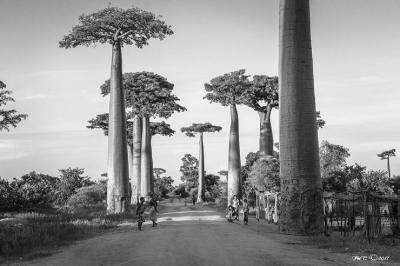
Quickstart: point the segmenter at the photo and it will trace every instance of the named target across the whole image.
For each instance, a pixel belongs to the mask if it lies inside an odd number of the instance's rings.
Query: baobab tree
[[[245,70],[242,69],[213,78],[210,82],[205,84],[205,90],[208,92],[204,98],[208,100],[212,103],[215,102],[219,103],[223,106],[230,106],[231,119],[229,143],[228,176],[228,205],[230,204],[231,200],[234,195],[241,196],[242,182],[240,172],[241,168],[240,159],[239,126],[238,114],[237,112],[236,105],[245,103],[247,90],[251,87],[251,83],[248,78],[250,77],[245,74]]]
[[[274,144],[273,133],[271,125],[271,114],[273,109],[279,109],[279,90],[278,77],[274,76],[270,77],[265,75],[255,75],[253,78],[252,85],[247,95],[246,105],[247,105],[257,111],[260,119],[260,127],[259,150],[259,157],[273,156],[273,150]],[[319,111],[317,111],[316,116],[318,128],[323,128],[326,122],[322,119]]]
[[[388,176],[391,177],[390,166],[390,157],[392,157],[396,156],[395,152],[397,151],[394,149],[390,149],[392,150],[388,150],[383,152],[379,154],[376,155],[380,158],[382,159],[380,160],[385,160],[386,158],[387,162]]]
[[[167,119],[175,112],[181,112],[186,111],[186,108],[178,104],[179,98],[171,93],[175,85],[162,76],[151,72],[142,71],[144,72],[126,73],[123,74],[123,85],[126,96],[126,104],[129,110],[128,117],[133,119],[133,176],[138,188],[140,190],[136,195],[134,190],[132,194],[131,202],[135,203],[137,198],[141,196],[147,197],[148,192],[152,192],[151,181],[152,176],[151,163],[151,139],[151,134],[149,133],[150,117],[158,117]],[[110,92],[110,80],[108,80],[100,87],[102,96],[107,96]]]
[[[280,112],[279,116],[280,122],[280,141],[281,205],[280,228],[287,233],[304,234],[313,234],[322,232],[323,219],[322,196],[319,161],[318,142],[314,88],[310,24],[310,13],[309,0],[280,0],[279,60]]]
[[[78,25],[74,26],[71,32],[67,35],[59,42],[59,46],[63,48],[74,48],[78,46],[89,46],[98,43],[102,44],[109,43],[112,47],[112,55],[110,85],[110,101],[109,108],[110,120],[108,140],[108,168],[107,173],[108,177],[107,194],[107,212],[112,213],[125,212],[128,201],[127,197],[129,193],[128,184],[128,164],[126,144],[125,98],[122,83],[122,61],[121,46],[134,44],[138,49],[148,44],[148,40],[154,38],[162,40],[165,36],[174,34],[170,27],[152,13],[138,8],[123,9],[114,7],[108,7],[92,14],[80,16]]]
[[[17,110],[13,109],[10,110],[0,109],[0,131],[7,130],[5,131],[10,131],[10,126],[15,128],[19,122],[20,123],[23,119],[24,120],[29,116],[26,114],[20,114]],[[1,81],[0,82],[0,108],[11,102],[15,101],[13,97],[11,97],[12,92],[11,91],[6,89],[6,84]]]
[[[152,136],[156,135],[167,136],[172,136],[175,131],[171,128],[169,124],[165,123],[165,120],[160,122],[150,122],[149,129],[150,127],[150,135]],[[105,113],[95,116],[97,117],[88,121],[89,125],[88,124],[87,128],[94,129],[102,129],[104,134],[107,136],[108,134],[109,113]],[[133,122],[127,121],[128,128],[127,126],[128,146],[127,144],[129,163],[133,169],[133,160],[134,156],[133,147],[133,139],[135,139],[133,136]],[[136,203],[138,199],[136,198],[140,195],[138,193],[141,187],[140,176],[138,180],[133,174],[133,170],[129,173],[129,177],[131,182],[132,190],[132,197],[137,197],[130,203]],[[149,160],[150,169],[152,169],[153,159],[152,161],[151,140],[150,138],[150,151],[148,151],[150,155]],[[150,187],[152,184],[145,184]],[[147,182],[152,182],[150,178]]]
[[[246,104],[253,109],[258,112],[260,120],[260,130],[259,147],[260,157],[273,156],[273,134],[271,124],[271,113],[274,108],[278,108],[279,104],[278,81],[278,76],[271,77],[264,75],[255,75],[253,78],[252,85],[248,91],[248,98]]]
[[[181,128],[181,132],[185,133],[188,137],[195,137],[195,133],[199,133],[199,169],[198,183],[199,181],[198,191],[197,202],[202,202],[204,199],[204,195],[205,191],[204,188],[205,184],[204,155],[203,133],[215,132],[219,132],[222,128],[223,127],[212,125],[211,123],[207,122],[208,123],[193,123],[191,126],[187,127],[183,127]]]

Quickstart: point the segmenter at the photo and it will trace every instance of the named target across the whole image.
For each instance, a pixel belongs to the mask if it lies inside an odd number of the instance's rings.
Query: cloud
[[[6,140],[8,141],[0,141],[0,161],[10,160],[22,158],[27,156],[31,153],[24,151],[20,151],[18,150],[18,146],[16,142],[11,140]]]
[[[51,97],[50,95],[42,93],[37,93],[39,94],[33,94],[20,97],[19,97],[18,101],[19,99],[19,101],[30,100],[45,99]]]

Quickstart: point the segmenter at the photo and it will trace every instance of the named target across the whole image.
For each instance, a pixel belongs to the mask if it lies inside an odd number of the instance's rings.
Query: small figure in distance
[[[146,208],[145,203],[145,199],[144,197],[140,197],[140,201],[137,206],[136,209],[137,220],[138,226],[138,230],[141,231],[142,229],[142,225],[145,220],[143,216],[144,213]]]
[[[196,202],[196,198],[194,194],[192,194],[192,200],[194,206]]]
[[[243,214],[243,221],[245,225],[248,225],[249,208],[248,204],[247,199],[244,199],[243,206],[242,204]]]
[[[226,216],[228,222],[233,222],[234,217],[233,219],[234,212],[233,207],[230,205],[228,208],[228,212]]]
[[[157,213],[158,213],[156,195],[152,193],[150,194],[151,198],[151,199],[149,203],[150,209],[149,217],[153,224],[152,227],[156,227],[157,225]]]
[[[240,201],[236,195],[234,195],[233,198],[232,202],[233,210],[234,213],[233,214],[234,220],[239,220],[239,211]]]

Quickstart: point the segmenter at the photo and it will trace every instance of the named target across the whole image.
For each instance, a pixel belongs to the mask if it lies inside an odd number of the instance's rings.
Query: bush
[[[104,202],[106,198],[106,190],[107,188],[105,184],[96,184],[89,186],[80,188],[76,190],[75,194],[74,194],[68,198],[66,205],[69,210],[76,211],[80,209],[98,207],[104,206]]]

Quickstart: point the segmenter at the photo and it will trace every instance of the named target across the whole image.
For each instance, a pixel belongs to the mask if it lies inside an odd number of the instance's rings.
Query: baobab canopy
[[[222,103],[220,105],[227,106],[233,104],[240,104],[245,103],[246,99],[246,92],[250,87],[252,83],[248,80],[249,76],[245,74],[245,69],[240,70],[229,73],[213,78],[210,82],[205,84],[205,90],[208,92],[204,98],[212,102]]]
[[[179,98],[172,93],[175,84],[169,82],[166,78],[160,75],[150,72],[142,71],[144,72],[126,73],[123,74],[123,86],[125,90],[125,94],[127,106],[132,108],[133,115],[144,116],[157,116],[165,118],[169,118],[174,112],[186,111],[186,108],[178,104]],[[110,80],[108,80],[100,87],[102,96],[109,94],[110,90]]]
[[[171,125],[165,122],[166,121],[163,121],[159,122],[150,122],[150,131],[152,136],[157,135],[167,136],[171,136],[176,132],[169,126]],[[102,129],[105,135],[108,135],[108,124],[109,114],[107,113],[103,113],[105,114],[100,114],[95,117],[97,118],[94,118],[88,121],[89,125],[88,124],[87,128],[92,129]],[[132,139],[133,123],[129,122],[128,124],[127,122],[127,137],[129,143]]]
[[[219,132],[222,128],[223,127],[212,125],[211,123],[207,122],[208,123],[193,123],[191,126],[187,127],[182,127],[181,130],[184,133],[188,136],[190,137],[194,137],[195,135],[195,133],[214,132]]]
[[[157,16],[150,12],[135,7],[126,10],[115,7],[108,7],[88,15],[81,15],[79,18],[79,24],[73,27],[72,31],[59,42],[59,47],[70,48],[74,48],[78,46],[89,46],[98,43],[104,44],[107,43],[112,44],[115,42],[119,42],[121,46],[125,44],[130,45],[134,44],[141,49],[144,45],[148,45],[148,40],[151,38],[164,39],[166,35],[170,35],[174,33],[169,26]]]
[[[278,81],[278,77],[274,76],[275,77],[271,77],[264,75],[254,75],[253,78],[252,85],[247,92],[247,105],[257,111],[262,112],[267,112],[269,108],[278,108],[279,104],[279,94]]]

